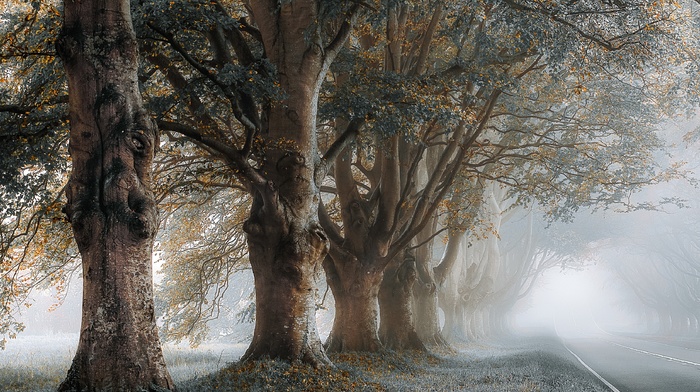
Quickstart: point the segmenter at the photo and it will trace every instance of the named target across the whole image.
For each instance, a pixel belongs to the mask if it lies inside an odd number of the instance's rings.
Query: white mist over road
[[[700,390],[700,349],[689,347],[688,341],[666,338],[666,343],[658,342],[647,336],[632,337],[600,333],[586,337],[563,338],[564,343],[575,357],[614,391],[625,392],[654,392],[661,391],[688,392]]]
[[[683,392],[700,391],[700,340],[693,337],[661,336],[652,331],[645,330],[644,320],[630,303],[630,293],[620,289],[613,275],[599,265],[591,265],[580,271],[549,271],[543,278],[540,285],[525,302],[514,317],[513,324],[523,334],[555,333],[572,355],[572,360],[578,361],[613,392],[639,392],[666,391]]]
[[[533,292],[516,306],[513,317],[513,325],[516,331],[529,333],[558,331],[561,336],[574,336],[585,335],[602,329],[630,332],[639,332],[640,324],[639,316],[626,304],[630,295],[617,284],[613,275],[602,267],[591,262],[582,270],[563,270],[557,269],[546,272]]]

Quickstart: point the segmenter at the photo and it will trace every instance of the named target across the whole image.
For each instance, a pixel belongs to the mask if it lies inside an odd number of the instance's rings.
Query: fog
[[[671,148],[671,154],[660,159],[668,164],[683,161],[691,179],[671,182],[651,187],[635,197],[639,200],[660,200],[664,198],[676,197],[682,200],[678,205],[667,205],[654,210],[645,210],[623,213],[611,211],[581,212],[574,221],[566,226],[583,237],[591,240],[586,244],[590,252],[577,268],[556,267],[548,270],[539,280],[530,295],[517,303],[511,315],[513,329],[522,333],[554,333],[564,337],[588,336],[594,334],[646,334],[664,336],[675,336],[697,339],[699,335],[697,318],[700,313],[700,255],[698,246],[700,238],[700,192],[694,183],[697,169],[700,165],[697,155],[697,145],[683,143],[682,137],[697,127],[698,120],[668,123],[664,134]]]
[[[513,313],[513,331],[525,334],[554,333],[563,337],[585,336],[606,331],[642,332],[645,328],[636,310],[629,305],[631,293],[623,287],[613,274],[602,266],[596,264],[581,270],[563,271],[559,270],[549,271],[543,276],[538,286],[529,297],[516,306]]]
[[[586,367],[597,360],[586,351],[606,352],[595,343],[600,341],[647,354],[640,362],[645,365],[655,356],[698,368],[700,361],[700,224],[700,192],[693,183],[694,169],[700,166],[696,153],[697,145],[684,145],[682,136],[695,127],[695,121],[669,125],[666,132],[673,154],[659,158],[665,165],[684,160],[689,179],[676,180],[649,188],[634,197],[637,202],[655,202],[667,197],[679,197],[676,204],[622,213],[613,209],[595,211],[580,210],[571,222],[548,222],[536,208],[518,211],[489,238],[469,239],[460,254],[463,269],[454,276],[455,290],[483,299],[492,314],[496,308],[505,308],[508,329],[506,337],[547,335],[561,340],[567,349]],[[65,297],[57,298],[53,289],[35,291],[30,299],[31,307],[19,310],[19,319],[27,326],[17,339],[7,341],[7,351],[0,353],[0,359],[16,360],[21,354],[41,352],[46,362],[58,358],[68,364],[76,345],[80,326],[81,281],[77,277],[70,284]],[[254,323],[240,320],[239,314],[250,305],[253,279],[250,270],[243,270],[231,277],[220,317],[210,322],[209,339],[198,349],[211,355],[213,365],[197,370],[205,373],[222,367],[221,358],[236,360],[252,337]],[[451,324],[453,329],[463,328],[463,334],[443,331],[456,346],[481,340],[493,342],[505,337],[478,326],[468,314],[464,320]],[[328,337],[333,321],[333,299],[319,276],[317,325],[322,339]],[[490,282],[489,291],[478,292],[480,285],[460,286],[479,268]],[[480,250],[497,248],[499,268],[475,267],[480,263],[494,263],[493,256],[477,261]],[[189,349],[186,342],[166,342],[166,354]],[[538,261],[522,260],[525,254],[521,245],[526,242],[538,251],[532,253]],[[505,285],[515,285],[513,271],[525,271],[519,287],[513,290]],[[469,303],[465,309],[476,314],[481,311],[480,304]],[[684,347],[681,354],[656,345],[659,341],[670,347]],[[450,315],[442,309],[440,323],[445,329]],[[534,233],[527,239],[522,238],[528,224]],[[524,262],[528,269],[522,270],[514,267]],[[157,260],[154,267],[157,272],[162,262]],[[178,376],[184,379],[192,374],[186,372]],[[156,284],[163,278],[156,272]],[[435,254],[436,261],[440,258],[439,249]]]

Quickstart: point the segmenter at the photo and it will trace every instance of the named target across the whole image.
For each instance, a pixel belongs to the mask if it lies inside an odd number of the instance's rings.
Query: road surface
[[[627,392],[700,392],[700,350],[696,344],[692,347],[683,347],[683,342],[668,342],[664,343],[640,336],[635,337],[615,335],[600,332],[582,337],[569,337],[563,335],[562,339],[569,351],[587,368],[609,386],[612,391]]]

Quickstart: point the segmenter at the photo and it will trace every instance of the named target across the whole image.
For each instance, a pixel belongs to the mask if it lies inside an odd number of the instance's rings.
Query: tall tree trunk
[[[251,217],[245,224],[250,252],[250,260],[254,276],[256,297],[256,322],[252,341],[242,360],[253,360],[269,357],[293,361],[297,360],[317,366],[329,365],[330,361],[324,351],[316,328],[315,315],[317,280],[320,269],[320,261],[325,255],[327,241],[323,232],[313,221],[311,216],[302,213],[293,220],[294,214],[286,213],[270,214],[261,207],[256,194],[256,200],[253,204]]]
[[[295,81],[283,80],[289,97],[285,104],[272,109],[269,116],[269,130],[266,135],[267,160],[262,169],[268,180],[267,186],[255,188],[250,216],[244,225],[249,245],[249,257],[255,281],[256,297],[256,323],[252,343],[242,359],[251,360],[268,357],[302,361],[316,365],[331,364],[325,354],[315,324],[315,296],[321,264],[328,250],[328,239],[317,221],[319,192],[314,181],[316,142],[308,137],[315,129],[317,91],[313,89],[314,80],[301,74]]]
[[[273,103],[266,114],[267,122],[260,134],[266,159],[259,170],[267,183],[254,185],[251,213],[245,224],[256,291],[256,324],[252,342],[242,360],[252,360],[268,357],[303,361],[317,366],[331,364],[322,347],[315,323],[315,304],[316,280],[328,248],[328,239],[318,223],[318,206],[320,194],[316,181],[316,172],[319,159],[316,142],[316,121],[319,90],[329,63],[318,46],[312,26],[319,18],[318,1],[273,2],[255,1],[250,4],[254,19],[260,30],[266,54],[270,62],[275,65],[279,84],[285,95],[283,100]]]
[[[329,258],[324,264],[328,284],[331,288],[335,301],[335,312],[333,326],[325,345],[328,352],[346,352],[353,351],[376,352],[382,349],[378,334],[378,294],[381,281],[383,275],[381,271],[375,271],[365,268],[350,255],[345,255],[345,262],[340,262],[340,256],[336,255],[335,261]]]
[[[412,310],[413,285],[416,279],[415,260],[413,256],[407,254],[403,260],[391,263],[385,271],[379,294],[380,313],[381,317],[379,333],[380,339],[386,348],[397,350],[426,350],[414,328]]]
[[[440,263],[437,267],[433,270],[438,293],[438,304],[443,309],[445,321],[442,331],[442,336],[449,342],[462,342],[468,340],[464,329],[465,321],[465,306],[462,298],[463,292],[460,285],[469,273],[461,270],[465,270],[464,261],[467,256],[464,250],[465,246],[463,241],[465,233],[464,229],[451,228],[448,232],[448,241]],[[455,267],[458,259],[462,261],[457,270]]]
[[[70,112],[70,151],[73,168],[66,190],[68,200],[65,211],[71,222],[75,238],[82,257],[83,273],[83,301],[81,331],[78,348],[67,376],[59,387],[59,391],[146,390],[175,390],[163,358],[154,315],[152,280],[152,244],[157,230],[158,214],[151,187],[151,166],[158,139],[154,124],[144,111],[138,87],[137,72],[137,44],[131,21],[128,0],[103,0],[99,1],[66,1],[64,5],[64,25],[57,44],[57,51],[63,60],[68,80]]]
[[[344,236],[340,235],[338,229],[330,251],[330,258],[325,265],[329,284],[336,299],[336,316],[332,331],[326,344],[329,351],[355,351],[376,352],[382,348],[378,335],[377,298],[387,262],[386,256],[391,238],[391,228],[398,196],[398,165],[394,159],[398,146],[398,137],[393,137],[386,141],[386,149],[378,151],[375,165],[383,167],[380,196],[376,213],[372,213],[371,203],[363,198],[356,188],[349,159],[338,158],[335,163],[335,178],[341,209]]]
[[[421,244],[416,250],[416,281],[413,285],[413,297],[412,306],[415,330],[422,342],[428,346],[448,346],[441,334],[438,316],[437,295],[437,285],[435,279],[433,265],[433,244],[435,240],[433,236],[437,229],[438,219],[437,212],[432,215],[431,221],[417,236],[416,241]],[[428,171],[433,171],[435,165],[430,163],[437,161],[437,157],[429,149],[426,158]]]
[[[466,322],[465,307],[458,295],[457,297],[444,298],[442,307],[445,313],[445,323],[442,330],[442,335],[448,342],[455,343],[467,342],[469,340],[465,326]]]
[[[445,347],[449,345],[442,335],[439,321],[438,310],[438,293],[435,285],[420,284],[416,284],[413,289],[414,293],[413,303],[414,321],[416,332],[423,343],[427,346],[440,346]]]

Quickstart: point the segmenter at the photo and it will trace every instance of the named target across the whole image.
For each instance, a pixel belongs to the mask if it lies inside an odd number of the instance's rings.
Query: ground
[[[172,375],[180,390],[186,392],[218,390],[223,391],[422,391],[512,391],[519,392],[542,391],[607,391],[593,376],[573,363],[563,347],[555,339],[541,338],[531,338],[497,343],[468,344],[455,349],[427,355],[415,353],[400,354],[391,351],[380,355],[339,354],[331,357],[337,367],[316,369],[305,366],[275,361],[265,361],[239,365],[236,360],[243,352],[245,345],[207,344],[196,349],[180,346],[166,345],[164,351]],[[9,342],[7,350],[0,352],[0,390],[9,392],[20,391],[53,391],[69,367],[76,336],[67,335],[50,337],[22,336],[18,340]]]

